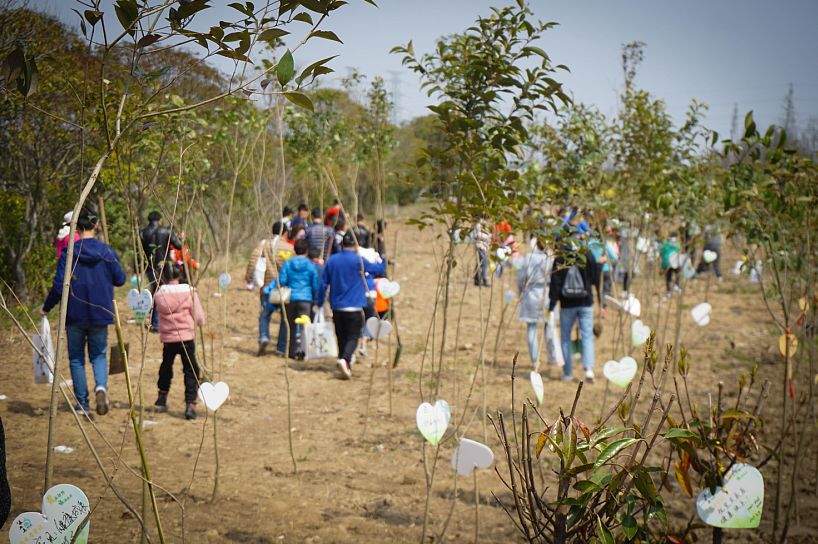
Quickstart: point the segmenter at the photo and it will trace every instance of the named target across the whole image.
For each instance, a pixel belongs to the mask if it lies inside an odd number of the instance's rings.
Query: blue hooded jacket
[[[113,306],[114,286],[122,286],[126,280],[126,276],[120,265],[118,255],[111,247],[94,238],[88,238],[75,241],[71,281],[66,320],[66,324],[71,325],[90,326],[109,325],[114,322]],[[47,312],[61,302],[62,288],[68,252],[66,249],[61,255],[51,289],[43,305],[43,310]]]
[[[291,290],[290,300],[293,302],[309,302],[313,303],[318,300],[319,286],[319,281],[317,269],[314,263],[304,256],[295,256],[285,261],[279,273],[279,281],[282,286],[288,286]]]
[[[324,268],[319,299],[319,304],[325,299],[327,286],[330,288],[330,306],[333,310],[351,308],[360,309],[367,306],[367,286],[362,277],[362,271],[370,274],[375,277],[384,275],[386,267],[386,263],[373,264],[364,259],[355,251],[345,249],[338,253],[332,255]]]

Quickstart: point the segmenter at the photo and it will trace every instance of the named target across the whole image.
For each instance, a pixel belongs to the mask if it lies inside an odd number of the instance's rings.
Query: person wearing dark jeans
[[[352,310],[348,311],[336,310],[333,313],[333,321],[339,348],[339,358],[346,362],[352,361],[361,335],[361,331],[364,323],[362,310]]]
[[[329,299],[339,347],[338,367],[345,379],[351,378],[351,367],[354,362],[354,353],[361,335],[363,324],[363,309],[367,304],[367,285],[364,279],[366,272],[375,277],[385,274],[386,262],[372,263],[359,256],[355,232],[348,231],[342,241],[342,251],[331,256],[323,271],[317,306],[321,307],[326,299],[326,291],[329,287]]]
[[[5,436],[2,418],[0,418],[0,528],[4,525],[10,513],[11,507],[11,495],[10,488],[7,477],[6,464],[6,459]]]
[[[295,256],[285,261],[279,274],[279,282],[281,286],[290,288],[290,301],[286,306],[286,312],[289,330],[289,340],[288,357],[295,358],[304,353],[299,344],[301,326],[294,321],[302,315],[310,316],[313,303],[317,301],[319,288],[319,278],[316,265],[308,257],[309,243],[303,238],[294,243]]]

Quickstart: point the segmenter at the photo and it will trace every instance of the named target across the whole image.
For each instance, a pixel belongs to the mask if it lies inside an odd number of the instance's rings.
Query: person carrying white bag
[[[36,384],[51,384],[53,381],[53,369],[54,365],[53,360],[54,354],[50,324],[46,317],[42,317],[39,332],[32,336],[32,342],[34,346],[32,349],[32,353],[34,380]]]

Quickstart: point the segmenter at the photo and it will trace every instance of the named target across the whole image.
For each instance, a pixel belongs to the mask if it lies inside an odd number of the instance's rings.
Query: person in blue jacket
[[[293,358],[302,357],[304,351],[300,345],[300,326],[295,323],[296,319],[303,315],[311,316],[312,305],[317,302],[319,289],[319,278],[316,265],[307,256],[309,245],[306,239],[300,239],[294,243],[295,256],[285,261],[279,273],[279,282],[282,287],[289,287],[291,291],[289,304],[286,305],[286,313],[289,331],[288,350],[288,357]]]
[[[333,321],[339,348],[339,358],[337,363],[344,379],[351,379],[351,367],[354,362],[354,353],[360,338],[364,320],[363,308],[367,306],[367,285],[364,277],[366,272],[376,277],[385,273],[386,263],[371,263],[362,258],[357,252],[358,248],[355,233],[350,230],[343,236],[341,253],[332,254],[324,268],[318,302],[320,307],[326,299],[326,289],[330,289],[329,298],[330,306],[333,312]]]
[[[71,278],[66,317],[67,346],[74,391],[79,404],[78,411],[90,414],[88,393],[85,370],[85,353],[86,343],[95,381],[96,412],[100,415],[108,413],[109,403],[108,391],[107,342],[108,326],[114,322],[113,303],[115,286],[122,286],[127,278],[120,265],[118,255],[111,247],[95,238],[99,219],[91,209],[83,208],[77,220],[77,230],[81,237],[75,244],[71,270]],[[42,317],[61,301],[68,252],[64,251],[60,258],[52,286],[40,311]]]

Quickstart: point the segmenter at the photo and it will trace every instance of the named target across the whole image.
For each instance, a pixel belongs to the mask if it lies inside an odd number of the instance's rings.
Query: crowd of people
[[[386,275],[384,221],[378,221],[374,233],[369,230],[363,214],[357,214],[354,225],[337,201],[327,211],[301,204],[295,213],[287,206],[281,219],[273,223],[271,236],[260,241],[251,253],[244,278],[248,291],[257,291],[260,303],[258,327],[258,356],[265,356],[270,340],[271,316],[280,315],[275,354],[296,359],[305,357],[303,317],[310,321],[322,313],[328,301],[338,345],[338,375],[349,380],[358,355],[366,356],[366,319],[377,314],[383,316],[389,304],[375,291],[375,280]],[[78,216],[71,267],[67,265],[71,213],[67,214],[55,241],[57,267],[51,288],[39,313],[43,317],[62,301],[65,273],[70,274],[66,321],[69,362],[78,412],[91,416],[85,361],[86,347],[94,378],[95,409],[99,416],[109,411],[107,347],[109,326],[114,323],[114,289],[125,284],[126,275],[115,250],[98,239],[99,218],[92,207],[84,207]],[[199,266],[184,242],[184,234],[164,225],[162,215],[154,210],[147,215],[147,225],[140,231],[142,264],[153,303],[147,328],[158,335],[163,347],[157,385],[156,411],[167,411],[175,358],[181,358],[185,389],[185,418],[195,419],[200,370],[196,357],[196,327],[205,325],[205,315],[196,290],[190,283],[190,273]]]
[[[560,251],[550,253],[535,232],[531,237],[531,252],[523,257],[513,258],[516,246],[502,224],[498,224],[493,237],[482,220],[475,226],[471,237],[476,248],[477,262],[474,285],[486,285],[487,255],[494,250],[501,264],[495,268],[500,275],[504,264],[515,262],[518,269],[517,286],[520,299],[519,319],[527,325],[527,339],[531,364],[536,369],[540,364],[539,328],[544,327],[548,361],[563,367],[560,380],[574,381],[572,361],[575,351],[580,356],[585,382],[594,382],[594,340],[602,331],[598,320],[606,317],[608,300],[617,300],[611,297],[614,283],[621,284],[620,300],[627,301],[633,277],[640,272],[640,254],[645,254],[645,263],[658,259],[665,281],[666,297],[671,298],[680,288],[679,275],[691,279],[712,269],[718,281],[722,278],[719,264],[723,239],[717,226],[707,226],[702,233],[696,225],[688,224],[683,227],[685,242],[683,248],[675,235],[639,236],[637,229],[611,220],[593,230],[578,208],[565,208],[555,212],[555,234]],[[697,247],[704,240],[698,266],[693,267]],[[708,251],[714,254],[711,261],[703,257]]]

